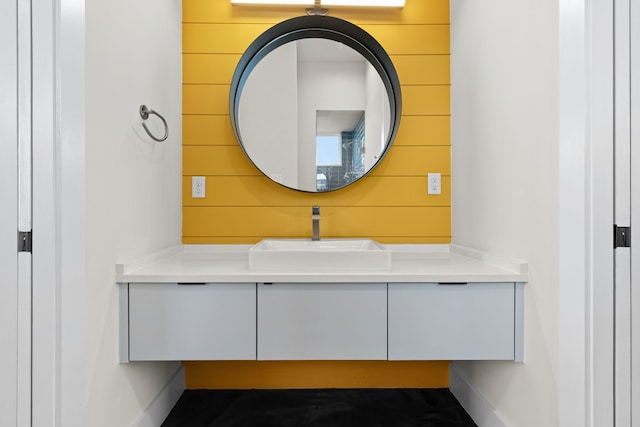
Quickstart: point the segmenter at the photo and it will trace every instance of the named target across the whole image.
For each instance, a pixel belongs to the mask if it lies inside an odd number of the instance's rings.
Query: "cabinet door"
[[[244,360],[256,358],[256,284],[251,284],[216,284],[194,285],[160,284],[129,284],[129,360]]]
[[[335,284],[307,283],[303,284],[258,284],[258,360],[364,360],[387,359],[387,315],[386,304],[387,288],[386,284],[361,284],[345,283]]]
[[[515,307],[515,283],[472,283],[464,285],[441,285],[433,283],[424,284],[408,283],[389,283],[389,360],[514,360]]]

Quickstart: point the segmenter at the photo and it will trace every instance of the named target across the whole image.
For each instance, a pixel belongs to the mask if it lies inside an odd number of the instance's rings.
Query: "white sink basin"
[[[317,241],[306,239],[265,239],[249,249],[249,270],[293,272],[310,271],[357,271],[388,270],[391,265],[391,254],[390,250],[370,239],[325,239]]]

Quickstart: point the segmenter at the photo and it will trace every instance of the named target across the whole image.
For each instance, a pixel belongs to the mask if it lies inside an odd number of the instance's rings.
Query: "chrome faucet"
[[[312,241],[319,241],[320,239],[320,207],[318,206],[313,206],[312,209]]]

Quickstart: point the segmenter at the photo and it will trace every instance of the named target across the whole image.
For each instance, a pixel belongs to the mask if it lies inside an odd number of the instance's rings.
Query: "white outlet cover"
[[[441,194],[441,174],[439,173],[429,173],[428,176],[428,194],[433,195],[437,195]]]
[[[203,176],[192,176],[192,198],[205,198],[205,177]]]

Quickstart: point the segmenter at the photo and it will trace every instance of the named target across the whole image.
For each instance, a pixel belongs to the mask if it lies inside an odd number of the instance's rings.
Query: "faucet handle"
[[[319,215],[320,213],[320,207],[316,205],[317,206],[312,206],[312,215]]]

